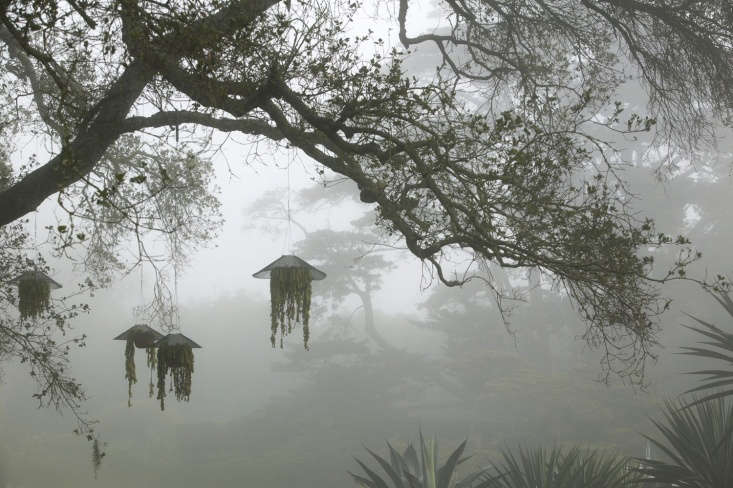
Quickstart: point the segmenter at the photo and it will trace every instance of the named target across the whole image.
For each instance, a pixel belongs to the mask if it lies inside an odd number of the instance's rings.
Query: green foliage
[[[308,349],[310,308],[311,300],[311,279],[308,268],[286,267],[284,268],[276,268],[271,270],[270,290],[271,296],[271,343],[274,348],[276,344],[276,335],[280,330],[280,347],[283,348],[283,337],[292,332],[293,324],[298,321],[303,327],[304,348]]]
[[[466,441],[462,442],[450,455],[441,467],[438,463],[438,453],[437,438],[427,442],[420,431],[420,454],[418,454],[411,443],[401,455],[388,443],[390,455],[389,461],[368,449],[369,454],[373,457],[388,476],[388,482],[360,460],[355,459],[366,475],[366,477],[349,472],[355,482],[360,486],[367,488],[386,488],[391,484],[393,488],[444,488],[465,486],[477,475],[473,475],[451,486],[451,480],[458,465],[465,461],[461,456],[465,448]]]
[[[717,369],[696,371],[689,374],[704,376],[703,384],[686,392],[687,393],[713,390],[721,388],[721,390],[712,392],[696,401],[703,402],[712,399],[733,395],[733,334],[724,331],[712,324],[692,316],[689,316],[703,328],[687,327],[711,340],[700,343],[711,347],[683,347],[683,354],[722,361],[727,364],[728,369]],[[714,296],[733,318],[733,301],[728,293],[721,292]]]
[[[578,448],[573,448],[567,451],[557,447],[550,449],[519,449],[518,455],[508,451],[502,451],[503,461],[495,466],[491,477],[484,475],[484,481],[479,485],[484,488],[624,488],[633,486],[637,476],[626,469],[628,462],[625,458],[604,454],[598,451],[585,451]]]
[[[48,308],[50,300],[50,286],[49,282],[43,279],[37,279],[30,277],[22,279],[18,282],[18,293],[19,297],[18,306],[21,318],[34,318],[39,316],[42,312]]]
[[[168,346],[163,345],[158,348],[157,357],[157,399],[160,400],[160,406],[161,410],[165,410],[166,384],[166,376],[170,373],[172,380],[172,388],[178,401],[188,401],[191,393],[191,379],[194,368],[194,358],[192,348],[185,345]]]
[[[682,488],[727,488],[733,485],[733,404],[727,403],[724,397],[700,402],[667,402],[664,411],[664,422],[653,421],[662,437],[661,441],[647,436],[652,443],[664,453],[667,461],[644,460],[640,472],[649,480]]]

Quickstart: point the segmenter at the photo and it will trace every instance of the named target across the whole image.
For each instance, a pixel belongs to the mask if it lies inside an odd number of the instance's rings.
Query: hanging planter
[[[114,338],[114,340],[126,340],[125,357],[125,378],[128,383],[128,407],[132,406],[132,385],[137,382],[135,363],[134,360],[135,348],[146,349],[147,363],[151,371],[150,392],[152,397],[152,373],[156,366],[156,353],[155,342],[164,336],[145,324],[136,324],[121,334]]]
[[[283,348],[283,337],[291,333],[294,323],[301,323],[303,327],[304,348],[308,349],[309,329],[309,318],[311,298],[311,281],[324,279],[327,275],[295,255],[284,255],[253,275],[255,278],[270,279],[271,307],[271,344],[275,348],[277,332],[280,331],[280,347]]]
[[[53,289],[58,289],[62,286],[41,271],[27,271],[10,281],[18,286],[18,308],[22,319],[29,318],[35,318],[48,308],[50,301],[50,291]]]
[[[156,342],[157,352],[157,398],[160,402],[161,411],[165,409],[166,386],[166,377],[170,374],[172,380],[171,389],[175,394],[177,400],[189,401],[191,390],[191,379],[194,368],[193,348],[202,347],[182,334],[176,333],[167,335]]]

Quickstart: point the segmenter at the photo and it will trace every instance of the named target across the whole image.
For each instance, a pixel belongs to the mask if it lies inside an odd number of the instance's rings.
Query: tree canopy
[[[109,272],[154,257],[144,238],[149,232],[165,236],[169,256],[179,260],[191,246],[214,237],[221,218],[212,183],[213,134],[236,132],[251,136],[252,145],[267,141],[273,149],[297,151],[309,157],[320,171],[329,170],[356,182],[364,202],[377,204],[378,226],[403,238],[408,249],[451,287],[479,278],[502,294],[482,263],[493,262],[504,268],[539,268],[566,292],[589,326],[588,338],[635,372],[654,339],[655,317],[668,306],[655,284],[685,275],[684,266],[697,257],[685,238],[669,237],[630,209],[631,196],[620,177],[616,143],[632,144],[634,136],[653,132],[666,150],[694,150],[715,122],[728,123],[732,102],[733,8],[728,1],[648,0],[567,1],[563,0],[448,0],[436,2],[442,26],[415,32],[411,0],[395,2],[395,14],[383,17],[398,30],[401,46],[392,46],[356,22],[366,3],[330,0],[68,0],[0,1],[0,57],[5,68],[0,77],[0,221],[4,258],[19,270],[39,265],[16,239],[31,239],[21,226],[23,218],[52,196],[64,216],[52,231],[59,254],[84,249],[86,269],[100,282],[110,279]],[[628,113],[615,91],[630,77],[639,77],[648,91],[648,113]],[[48,160],[17,161],[14,154],[20,136],[32,136],[50,149]],[[668,244],[681,246],[681,254],[671,268],[654,273],[648,249]],[[410,55],[416,50],[433,60],[434,70],[409,72]],[[137,242],[138,256],[130,262],[121,257],[118,245],[129,238]],[[3,332],[17,327],[13,315],[3,314]],[[7,285],[3,303],[16,301]]]

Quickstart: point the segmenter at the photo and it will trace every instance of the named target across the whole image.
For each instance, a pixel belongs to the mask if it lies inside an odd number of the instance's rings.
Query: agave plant
[[[645,435],[668,459],[667,461],[644,460],[640,471],[646,480],[681,488],[733,488],[733,404],[727,404],[726,399],[720,397],[705,401],[693,400],[689,402],[667,402],[664,412],[666,423],[653,421],[664,439],[660,441]]]
[[[684,354],[707,358],[722,361],[728,365],[728,369],[716,369],[696,371],[687,374],[700,375],[704,376],[702,385],[687,391],[686,393],[715,390],[711,393],[700,398],[695,401],[700,402],[733,395],[733,333],[726,332],[712,324],[690,315],[703,328],[693,327],[688,328],[710,339],[699,343],[709,347],[683,347]],[[728,293],[713,293],[714,298],[722,305],[733,318],[733,301]]]
[[[367,448],[368,452],[377,462],[389,478],[385,479],[358,459],[355,461],[360,465],[366,476],[363,476],[348,472],[359,486],[367,488],[430,488],[468,488],[479,477],[480,473],[475,473],[452,485],[451,480],[454,476],[456,467],[469,458],[461,458],[466,445],[466,441],[462,442],[450,455],[442,466],[438,466],[438,453],[437,438],[427,442],[420,431],[419,437],[420,443],[420,454],[410,443],[402,455],[388,443],[390,457],[389,461]]]
[[[517,454],[507,450],[502,452],[503,462],[494,465],[493,470],[480,477],[480,488],[625,488],[637,485],[639,475],[626,468],[629,464],[628,459],[601,453],[601,452],[576,448],[565,451],[561,448],[545,449],[526,449],[520,448]]]

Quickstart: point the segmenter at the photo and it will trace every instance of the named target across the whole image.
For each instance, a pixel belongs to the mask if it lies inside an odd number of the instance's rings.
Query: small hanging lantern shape
[[[189,401],[191,390],[191,379],[194,368],[193,348],[202,348],[197,343],[180,333],[173,333],[165,336],[157,341],[155,345],[158,349],[157,356],[157,398],[160,402],[161,411],[165,409],[166,385],[165,386],[166,376],[170,373],[172,380],[171,390],[175,392],[176,399]]]
[[[280,347],[283,348],[283,337],[292,332],[293,324],[297,322],[301,323],[303,327],[304,347],[308,350],[309,328],[309,318],[311,298],[311,280],[323,280],[327,275],[295,255],[284,255],[253,275],[255,278],[270,279],[271,307],[271,344],[275,348],[277,331],[280,330]]]
[[[132,385],[137,382],[135,363],[134,360],[135,348],[146,348],[147,364],[151,371],[150,391],[152,392],[152,373],[155,369],[156,365],[156,353],[155,342],[164,336],[145,324],[136,324],[121,334],[114,338],[114,340],[126,340],[125,359],[125,378],[128,382],[128,407],[132,407]]]
[[[10,281],[18,286],[18,308],[22,319],[38,317],[42,312],[48,308],[50,301],[50,291],[53,289],[60,289],[62,286],[43,272],[37,271],[27,271]]]

